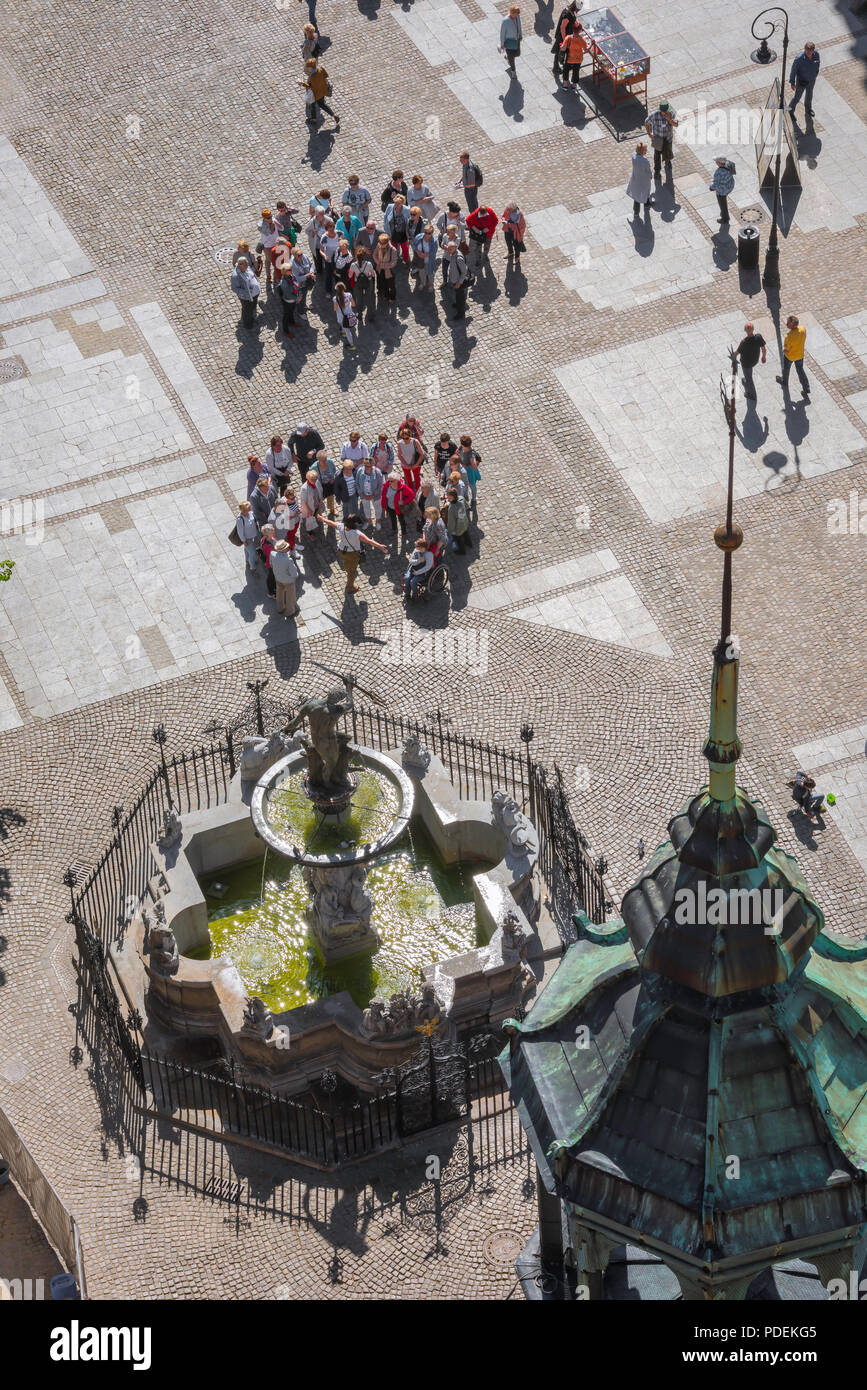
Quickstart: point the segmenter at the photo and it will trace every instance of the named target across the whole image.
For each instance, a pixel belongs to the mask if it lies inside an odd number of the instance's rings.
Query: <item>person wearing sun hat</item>
[[[288,617],[297,616],[300,611],[297,604],[297,595],[296,584],[298,577],[298,570],[291,553],[290,546],[284,538],[276,541],[270,556],[271,571],[274,577],[276,588],[275,596],[278,613]]]
[[[666,163],[667,175],[670,171],[673,157],[673,146],[674,130],[679,123],[674,110],[667,99],[660,99],[657,111],[650,114],[645,124],[645,129],[651,140],[654,152],[654,178],[658,181],[661,176],[661,162]]]

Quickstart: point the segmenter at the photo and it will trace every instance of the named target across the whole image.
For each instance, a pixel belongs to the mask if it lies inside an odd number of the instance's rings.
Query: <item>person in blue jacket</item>
[[[805,98],[805,112],[810,117],[814,116],[813,103],[813,91],[820,67],[820,57],[814,42],[808,42],[801,53],[796,56],[791,67],[789,82],[794,94],[788,106],[790,114],[795,115],[795,109],[803,94]]]

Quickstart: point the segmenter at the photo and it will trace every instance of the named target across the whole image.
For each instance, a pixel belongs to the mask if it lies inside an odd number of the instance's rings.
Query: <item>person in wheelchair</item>
[[[414,549],[410,557],[409,566],[404,577],[405,581],[405,591],[411,599],[417,596],[420,585],[426,582],[434,568],[434,556],[430,551],[424,538],[420,537],[417,541]]]

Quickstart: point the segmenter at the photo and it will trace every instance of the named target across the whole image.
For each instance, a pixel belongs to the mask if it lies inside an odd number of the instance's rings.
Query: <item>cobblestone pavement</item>
[[[297,87],[299,7],[243,0],[121,7],[69,0],[32,12],[5,1],[0,80],[0,479],[3,549],[18,565],[0,594],[0,830],[4,843],[0,992],[0,1101],[82,1227],[91,1292],[158,1296],[507,1297],[514,1275],[483,1252],[525,1237],[534,1222],[523,1159],[490,1171],[490,1200],[469,1194],[439,1236],[382,1213],[365,1225],[360,1189],[297,1183],[296,1201],[330,1212],[302,1224],[226,1207],[101,1147],[100,1115],[84,1070],[70,1067],[73,992],[62,869],[97,861],[115,803],[130,802],[153,762],[150,728],[162,717],[177,751],[237,709],[253,676],[300,690],[323,679],[311,661],[348,668],[407,714],[441,707],[453,726],[510,744],[530,717],[540,758],[559,761],[575,789],[575,813],[621,893],[681,800],[706,779],[701,758],[721,576],[713,544],[728,441],[717,386],[741,318],[764,324],[770,350],[755,412],[739,401],[738,517],[747,538],[735,561],[734,618],[742,649],[740,782],[766,804],[784,847],[797,854],[832,928],[861,935],[865,913],[863,588],[867,489],[867,345],[863,310],[864,178],[863,14],[815,0],[791,10],[794,52],[811,36],[823,55],[814,130],[798,132],[802,194],[786,211],[780,310],[804,315],[813,404],[784,412],[777,386],[777,306],[734,262],[734,242],[719,235],[706,193],[714,153],[735,151],[737,216],[757,197],[750,125],[773,75],[749,64],[751,6],[626,3],[619,12],[653,57],[649,97],[668,96],[681,114],[720,107],[723,126],[694,122],[649,233],[633,232],[625,186],[638,108],[612,110],[585,79],[581,99],[556,91],[546,60],[552,8],[524,6],[528,39],[515,85],[494,49],[500,5],[487,0],[319,3],[341,132],[306,135]],[[330,541],[308,547],[298,626],[280,619],[227,540],[245,456],[306,418],[336,451],[354,424],[369,438],[413,407],[430,435],[469,429],[484,458],[476,545],[453,563],[450,606],[431,604],[412,623],[463,632],[473,660],[443,668],[382,649],[400,629],[400,554],[369,562],[357,602],[346,600]],[[224,249],[254,232],[259,209],[281,196],[298,205],[325,183],[339,195],[354,168],[377,196],[394,166],[424,175],[441,206],[452,193],[461,148],[471,149],[496,212],[515,196],[529,217],[528,256],[508,270],[499,237],[461,326],[399,279],[397,312],[363,328],[358,354],[345,353],[317,291],[307,325],[285,344],[266,294],[261,333],[245,335],[228,289]],[[801,757],[839,798],[821,827],[803,825],[785,784]],[[143,1180],[149,1216],[136,1224],[130,1205]],[[759,197],[763,247],[771,217]]]

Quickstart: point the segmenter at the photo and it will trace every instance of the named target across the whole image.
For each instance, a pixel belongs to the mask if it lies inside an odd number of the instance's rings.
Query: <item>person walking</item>
[[[666,177],[670,175],[673,156],[674,129],[680,124],[675,113],[667,99],[661,99],[658,105],[658,109],[650,115],[645,123],[645,130],[650,137],[654,153],[654,177],[658,182],[661,177],[661,162],[666,164]]]
[[[369,189],[361,184],[359,174],[350,174],[347,178],[347,186],[342,195],[341,202],[343,207],[349,206],[361,225],[365,223],[368,216],[371,200],[371,194]]]
[[[562,44],[574,26],[577,17],[578,9],[577,0],[570,0],[570,2],[561,12],[556,23],[551,51],[553,56],[553,64],[552,69],[555,76],[559,78],[563,56]]]
[[[321,53],[321,49],[319,41],[319,36],[314,25],[308,22],[304,24],[302,32],[301,55],[302,65],[309,59],[317,59]]]
[[[526,220],[517,203],[513,201],[506,205],[502,217],[502,223],[506,247],[507,260],[515,259],[517,265],[520,261],[520,257],[526,250],[524,240],[526,229]]]
[[[735,350],[734,356],[740,360],[746,397],[753,400],[757,399],[753,376],[753,372],[760,359],[764,365],[767,360],[767,351],[765,339],[759,334],[755,333],[754,326],[751,322],[744,325],[744,337]]]
[[[521,51],[522,29],[519,4],[511,4],[507,16],[503,18],[500,28],[499,51],[505,53],[507,66],[512,74],[516,74],[515,62]]]
[[[318,34],[318,28],[315,15],[316,10],[317,0],[306,0],[310,23]],[[299,0],[299,3],[303,3],[303,0]]]
[[[587,51],[587,43],[582,24],[577,19],[562,42],[561,47],[564,56],[563,75],[563,87],[577,92],[579,84],[581,66]]]
[[[787,108],[794,117],[797,106],[803,94],[806,116],[814,117],[813,100],[813,91],[820,67],[820,55],[813,41],[806,43],[804,49],[793,60],[789,80],[793,95]]]
[[[446,527],[451,548],[459,554],[464,554],[467,549],[467,539],[466,534],[469,528],[469,516],[465,499],[459,496],[457,490],[454,486],[450,486],[447,491],[447,504]]]
[[[266,524],[279,494],[270,477],[263,474],[259,479],[250,500],[250,504],[252,515],[259,529]]]
[[[481,206],[467,216],[466,223],[469,233],[473,264],[473,268],[481,269],[483,265],[489,261],[489,249],[500,221],[492,208]],[[471,260],[468,256],[468,267]]]
[[[626,189],[627,196],[633,199],[633,217],[638,220],[641,206],[648,210],[652,207],[652,177],[651,166],[647,156],[648,145],[643,141],[639,141],[632,155],[631,175]]]
[[[288,447],[299,471],[302,482],[305,481],[308,470],[315,467],[316,457],[319,451],[325,447],[324,441],[318,431],[303,422],[299,422],[288,440]]]
[[[446,281],[454,291],[455,299],[455,312],[453,316],[455,320],[462,320],[466,318],[467,282],[469,273],[465,257],[454,244],[450,244],[445,247],[446,261]]]
[[[299,573],[288,543],[285,539],[277,539],[270,557],[271,570],[274,577],[277,612],[289,618],[298,616],[300,612],[297,602],[297,581]]]
[[[355,474],[356,465],[351,458],[345,458],[342,464],[342,471],[336,476],[334,484],[334,492],[335,500],[341,504],[344,519],[358,512],[358,495]]]
[[[376,272],[380,305],[384,304],[393,304],[396,300],[396,284],[394,273],[398,258],[397,248],[392,244],[388,235],[384,232],[379,235],[377,246],[373,255],[373,261]]]
[[[316,129],[321,112],[326,112],[333,117],[335,133],[340,131],[340,119],[325,99],[333,94],[327,70],[324,66],[320,66],[316,58],[309,58],[304,63],[305,77],[297,84],[310,93],[312,99],[308,100],[307,124]]]
[[[478,190],[483,184],[483,175],[480,167],[471,160],[469,152],[465,150],[460,155],[460,177],[454,187],[463,189],[469,211],[475,210],[478,206]]]
[[[239,502],[238,507],[238,515],[236,519],[236,533],[244,546],[246,569],[251,574],[257,572],[259,560],[258,551],[259,528],[252,512],[252,502],[246,499]]]
[[[381,499],[382,510],[389,518],[392,530],[392,535],[396,536],[399,523],[402,543],[406,541],[406,512],[413,507],[415,499],[413,491],[395,470],[384,483]]]
[[[388,235],[391,242],[399,251],[404,263],[408,265],[409,257],[408,248],[409,220],[404,197],[398,194],[385,210],[383,221],[384,233]]]
[[[271,440],[269,448],[265,457],[265,469],[270,475],[280,496],[292,480],[292,454],[290,449],[285,446],[280,435],[274,435]]]
[[[370,456],[356,468],[355,477],[359,511],[365,522],[370,522],[373,530],[379,530],[381,525],[382,507],[382,494],[386,475]]]
[[[728,197],[734,189],[736,167],[734,162],[723,156],[717,156],[715,162],[715,169],[709,190],[716,194],[721,216],[717,220],[722,225],[729,225]]]
[[[327,518],[323,518],[326,525],[334,528],[337,533],[338,554],[346,576],[345,592],[351,595],[359,590],[355,582],[363,544],[369,545],[383,553],[387,553],[387,547],[374,539],[365,535],[360,528],[360,519],[355,513],[344,515],[343,522],[335,522]]]
[[[802,389],[802,397],[809,400],[811,388],[803,364],[805,350],[806,328],[800,325],[798,317],[791,314],[786,321],[787,334],[784,340],[783,352],[782,375],[776,377],[777,382],[783,386],[784,394],[788,394],[791,369],[794,364]]]
[[[435,286],[435,275],[438,258],[439,245],[432,225],[429,221],[425,226],[422,234],[417,236],[413,244],[418,266],[418,275],[416,283],[416,288],[433,290]]]
[[[236,262],[231,277],[231,288],[240,301],[242,326],[250,331],[256,327],[256,309],[260,292],[260,283],[250,266],[248,258],[241,254]]]
[[[376,297],[376,272],[370,254],[363,248],[356,248],[353,261],[350,266],[350,274],[356,302],[359,325],[366,310],[368,323],[375,317]]]

